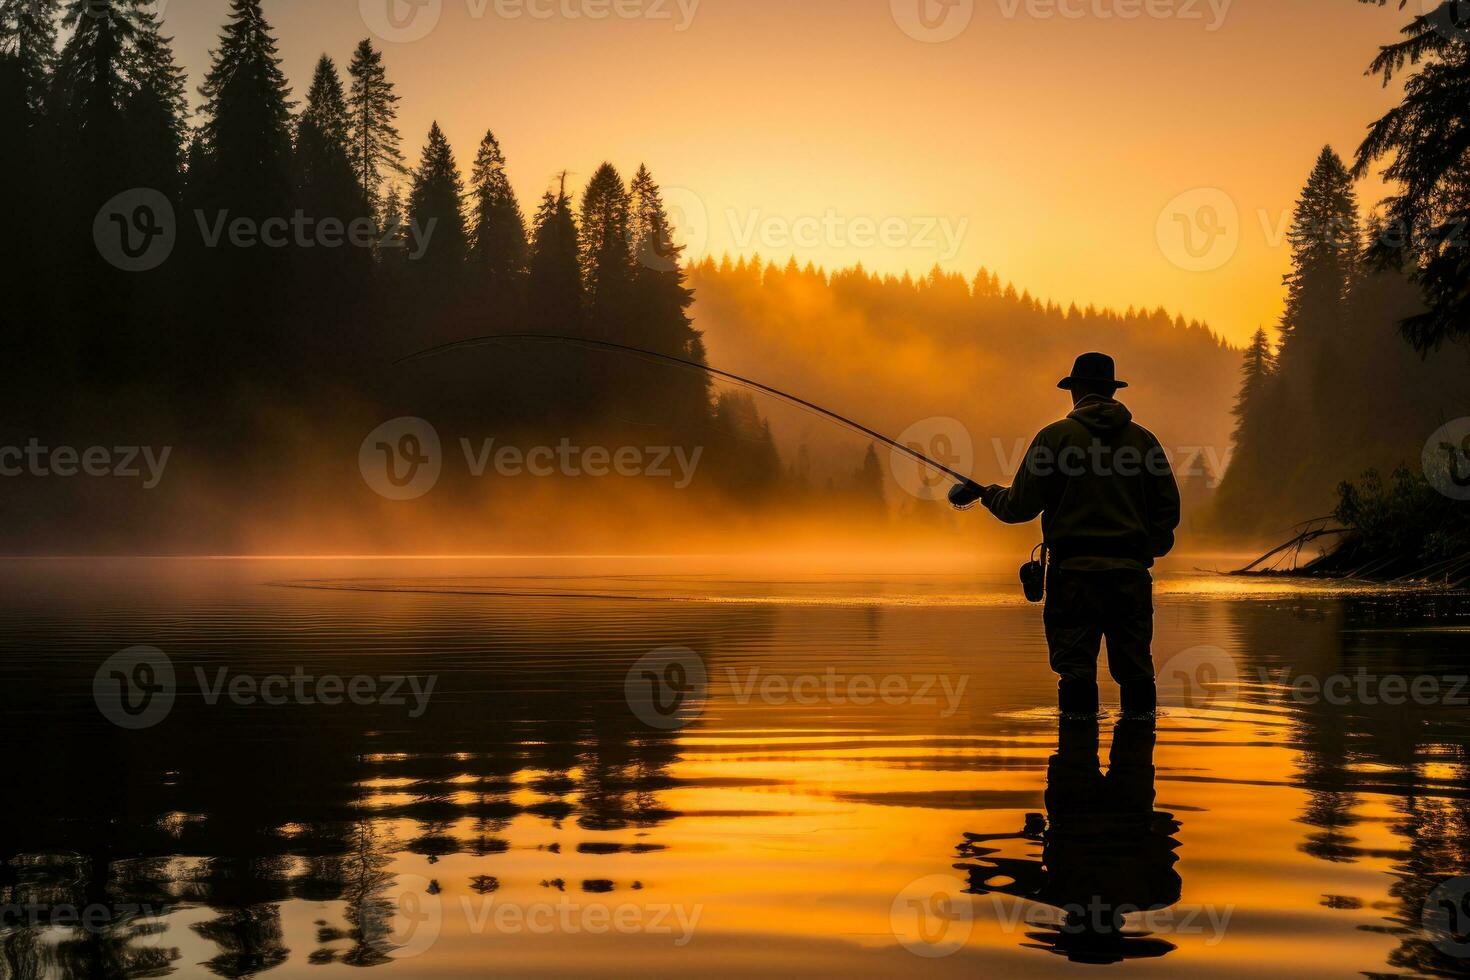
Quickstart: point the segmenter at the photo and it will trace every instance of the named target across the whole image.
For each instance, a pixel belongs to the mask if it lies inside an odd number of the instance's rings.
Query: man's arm
[[[1166,556],[1174,545],[1174,532],[1180,522],[1180,497],[1179,490],[1165,451],[1155,438],[1146,458],[1146,470],[1148,513],[1147,518],[1150,544],[1154,558]]]
[[[1014,524],[1027,523],[1041,514],[1044,508],[1040,453],[1044,450],[1039,433],[1029,448],[1010,488],[995,488],[981,499],[996,518],[1005,523]]]

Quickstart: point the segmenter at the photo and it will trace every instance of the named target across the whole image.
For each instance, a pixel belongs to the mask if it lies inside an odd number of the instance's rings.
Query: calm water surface
[[[7,745],[0,825],[0,977],[343,975],[357,967],[385,976],[893,974],[1036,976],[1111,968],[1141,975],[1240,976],[1465,975],[1470,915],[1442,930],[1439,882],[1470,873],[1470,709],[1457,677],[1470,671],[1470,599],[1231,580],[1195,573],[1160,573],[1155,654],[1168,707],[1156,724],[1067,725],[1056,718],[1039,617],[1006,574],[782,571],[712,559],[610,559],[17,561],[0,564],[0,695]],[[1120,907],[1124,934],[1076,924]]]

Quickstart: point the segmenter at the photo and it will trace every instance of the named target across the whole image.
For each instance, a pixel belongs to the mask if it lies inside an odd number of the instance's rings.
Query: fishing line
[[[399,359],[395,365],[429,358],[460,349],[503,344],[507,342],[536,342],[573,345],[643,358],[702,372],[727,380],[738,385],[776,397],[827,420],[835,422],[901,452],[964,485],[972,483],[970,478],[862,424],[816,404],[757,381],[684,358],[613,342],[580,337],[536,334],[506,334],[480,337],[439,345]]]

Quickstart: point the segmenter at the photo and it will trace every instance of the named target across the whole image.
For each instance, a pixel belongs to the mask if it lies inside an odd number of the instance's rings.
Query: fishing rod
[[[583,337],[537,334],[504,334],[485,336],[442,344],[399,359],[396,364],[426,359],[457,350],[502,344],[506,342],[536,342],[573,345],[648,359],[705,373],[778,398],[878,441],[957,481],[959,485],[950,492],[950,501],[960,507],[955,498],[965,499],[971,495],[960,491],[973,488],[977,500],[979,487],[967,476],[858,422],[811,402],[757,381],[684,358],[623,344]]]

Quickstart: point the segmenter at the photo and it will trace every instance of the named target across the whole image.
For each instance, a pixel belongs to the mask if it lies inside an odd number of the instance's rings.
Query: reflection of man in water
[[[1180,899],[1181,879],[1175,870],[1178,824],[1171,814],[1154,811],[1154,726],[1150,721],[1124,720],[1115,730],[1107,774],[1100,772],[1097,727],[1093,722],[1062,722],[1058,749],[1049,762],[1044,814],[1030,814],[1020,834],[966,835],[959,854],[976,862],[955,865],[970,875],[970,894],[1007,894],[1059,910],[1062,921],[1026,935],[1040,946],[1079,962],[1110,963],[1129,958],[1162,956],[1176,947],[1146,933],[1125,933],[1122,918],[1130,913],[1168,908]],[[983,845],[1004,840],[1025,840],[1042,844],[1041,859],[997,857],[998,849]]]
[[[1063,713],[1093,715],[1098,711],[1097,660],[1102,639],[1106,636],[1109,671],[1120,687],[1124,714],[1148,714],[1157,707],[1151,648],[1153,629],[1152,581],[1148,568],[1171,550],[1180,516],[1180,495],[1166,454],[1153,434],[1133,421],[1130,411],[1113,396],[1127,383],[1116,380],[1113,358],[1091,352],[1077,357],[1072,373],[1057,385],[1071,393],[1074,408],[1067,417],[1044,428],[1034,439],[1011,488],[963,483],[951,492],[950,501],[962,509],[979,500],[1002,522],[1020,524],[1041,516],[1043,537],[1050,555],[1044,620],[1051,666],[1059,676],[1059,703]]]

